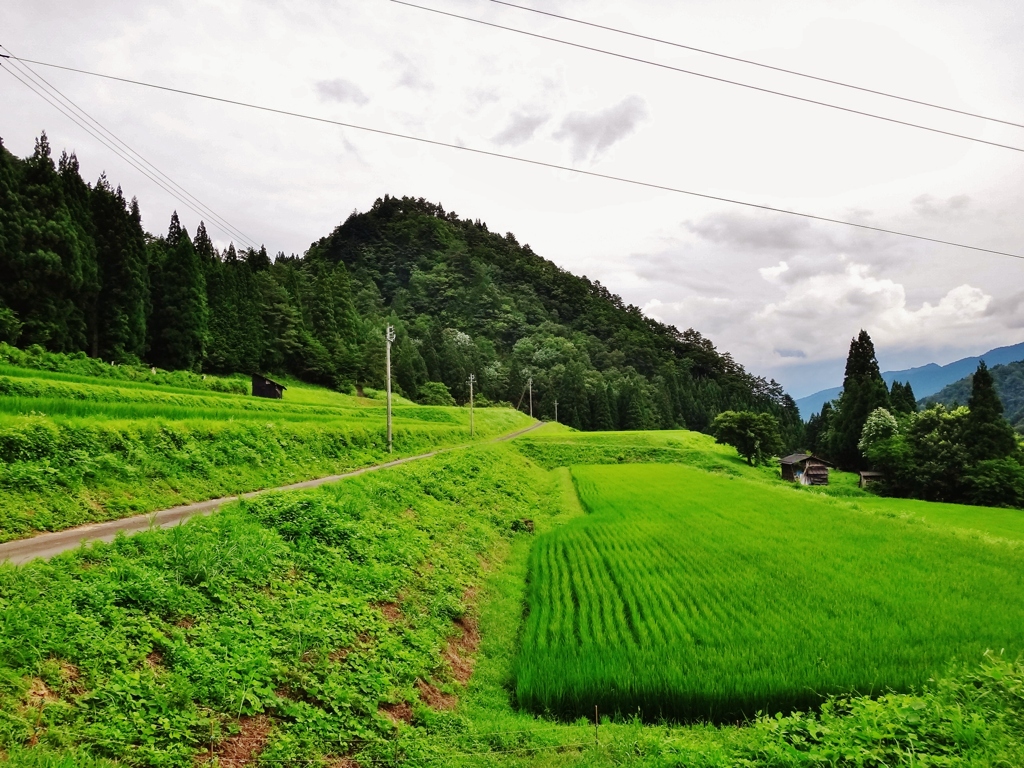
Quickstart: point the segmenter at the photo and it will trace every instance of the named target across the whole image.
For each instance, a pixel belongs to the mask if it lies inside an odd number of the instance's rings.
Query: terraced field
[[[289,380],[284,400],[257,399],[245,394],[247,380],[142,371],[121,372],[84,361],[49,354],[46,361],[72,370],[44,370],[0,363],[0,541],[101,520],[108,520],[208,498],[291,483],[377,463],[387,458],[385,404],[380,398],[355,397]],[[397,397],[394,412],[395,456],[409,455],[468,442],[468,413],[465,408],[423,407]],[[475,422],[477,438],[483,439],[528,425],[531,419],[510,409],[478,409]]]
[[[620,466],[577,466],[571,471],[587,515],[539,538],[531,555],[527,616],[516,674],[516,696],[522,707],[565,716],[593,715],[595,703],[602,712],[719,721],[815,705],[827,694],[908,689],[945,670],[952,660],[976,661],[986,649],[1005,649],[1011,657],[1024,649],[1024,553],[1019,546],[1024,521],[997,514],[1002,539],[985,530],[987,509],[963,507],[945,511],[936,523],[902,512],[901,501],[836,499],[766,482],[716,474],[681,465],[636,464]]]

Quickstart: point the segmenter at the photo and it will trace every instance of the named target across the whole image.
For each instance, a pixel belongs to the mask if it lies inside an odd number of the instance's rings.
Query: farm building
[[[859,473],[860,479],[859,487],[864,488],[871,484],[881,480],[885,477],[882,472],[874,471],[862,471]]]
[[[829,463],[824,460],[814,456],[805,454],[792,454],[780,459],[782,478],[789,481],[798,482],[804,485],[829,485]]]
[[[252,374],[252,395],[262,397],[280,399],[283,397],[283,392],[287,387],[259,374]]]

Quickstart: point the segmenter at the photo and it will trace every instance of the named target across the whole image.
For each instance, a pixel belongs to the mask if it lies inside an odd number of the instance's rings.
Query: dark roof
[[[787,465],[801,463],[809,459],[813,459],[815,461],[828,466],[832,466],[831,463],[819,457],[811,455],[799,453],[786,456],[780,459],[780,464]]]
[[[781,464],[794,464],[799,463],[809,458],[811,458],[810,455],[797,453],[779,459]]]
[[[283,390],[288,388],[284,385],[279,383],[272,380],[267,377],[260,374],[254,374],[254,377],[262,378],[266,382],[275,386],[279,387]]]
[[[870,478],[873,477],[884,477],[884,473],[879,471],[861,471],[859,474],[861,478],[866,477]]]

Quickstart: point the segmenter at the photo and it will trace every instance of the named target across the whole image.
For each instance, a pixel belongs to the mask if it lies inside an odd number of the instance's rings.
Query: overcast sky
[[[378,0],[193,2],[6,0],[0,7],[0,42],[18,55],[579,168],[1024,254],[1024,154],[920,131],[512,34]],[[39,72],[109,129],[248,236],[274,252],[301,253],[355,210],[365,210],[382,194],[421,196],[518,238],[547,259],[603,283],[657,319],[701,331],[755,373],[776,377],[796,397],[839,383],[849,340],[863,326],[873,337],[884,369],[950,360],[1024,340],[1024,261],[888,236],[656,191],[40,68]],[[533,0],[532,7],[1024,123],[1024,5],[1019,0],[804,2],[749,0],[632,1]],[[537,16],[482,0],[422,0],[423,4],[665,63],[1024,148],[1024,129],[953,115]],[[0,72],[0,135],[11,152],[27,156],[42,128],[56,150],[75,150],[88,180],[102,173],[140,200],[146,229],[162,232],[174,208],[192,233],[200,218],[17,82]],[[219,246],[231,238],[206,221]]]

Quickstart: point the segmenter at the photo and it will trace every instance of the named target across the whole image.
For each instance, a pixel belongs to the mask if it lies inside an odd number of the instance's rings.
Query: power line
[[[493,3],[590,27],[605,30],[632,37],[763,68],[893,99],[1015,127],[1024,128],[1024,124],[958,109],[922,100],[916,99],[803,72],[789,69],[702,48],[650,36],[554,13],[501,0],[488,0]]]
[[[30,59],[19,59],[29,63],[208,100],[262,111],[420,143],[490,157],[596,178],[762,210],[923,241],[1024,260],[1024,255],[951,241],[845,220],[791,210],[634,179],[580,169],[549,162],[502,153],[376,128],[201,93]]]
[[[743,88],[750,90],[874,119],[964,140],[1019,152],[1024,152],[1024,147],[1014,146],[885,116],[832,103],[809,98],[674,66],[658,62],[520,29],[490,22],[401,0],[389,0],[393,3],[514,33],[616,58]]]
[[[44,78],[14,56],[1,56],[15,63],[17,72],[1,64],[12,76],[106,147],[116,155],[202,218],[209,219],[211,223],[220,228],[230,237],[238,239],[242,244],[255,249],[255,242],[198,199],[110,131]],[[83,123],[81,118],[90,121],[95,127]],[[121,146],[112,146],[111,141],[115,142]]]

